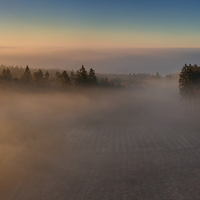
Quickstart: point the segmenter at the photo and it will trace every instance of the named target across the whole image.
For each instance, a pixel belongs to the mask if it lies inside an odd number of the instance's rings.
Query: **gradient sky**
[[[32,1],[24,0],[0,0],[0,48],[14,47],[43,48],[53,48],[57,47],[66,48],[181,48],[200,48],[200,14],[199,10],[200,6],[200,1],[188,0],[142,0],[138,1],[132,0],[110,0],[108,1],[98,0],[36,0]]]

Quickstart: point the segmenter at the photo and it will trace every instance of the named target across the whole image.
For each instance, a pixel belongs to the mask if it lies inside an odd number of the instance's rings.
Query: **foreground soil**
[[[57,132],[57,142],[54,137],[49,137],[47,143],[46,138],[43,140],[37,140],[37,138],[26,139],[23,144],[27,148],[17,147],[11,152],[10,157],[15,154],[19,155],[11,163],[11,158],[6,157],[0,170],[4,170],[0,179],[1,189],[0,195],[2,200],[81,200],[130,200],[134,199],[155,200],[166,199],[173,200],[188,200],[199,199],[200,193],[200,134],[195,130],[172,125],[160,126],[151,126],[131,125],[127,126],[107,125],[79,125],[61,133]]]

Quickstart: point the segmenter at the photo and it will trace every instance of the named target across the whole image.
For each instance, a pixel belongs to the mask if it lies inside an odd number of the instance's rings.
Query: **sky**
[[[199,9],[200,5],[200,1],[178,0],[140,0],[142,1],[128,0],[124,1],[120,0],[111,0],[107,1],[97,0],[64,0],[36,0],[32,1],[24,0],[1,0],[0,5],[1,47],[53,47],[76,48],[168,48],[177,48],[200,47],[200,25],[199,27],[200,14]]]
[[[200,14],[199,9],[200,5],[200,1],[194,0],[153,0],[123,0],[106,0],[37,0],[32,1],[24,0],[0,0],[0,62],[4,64],[14,64],[13,62],[8,62],[3,58],[6,56],[16,56],[23,52],[24,57],[27,52],[32,52],[36,53],[41,51],[45,52],[54,49],[58,50],[91,49],[97,50],[102,49],[132,49],[179,48],[200,48],[200,28],[199,24],[200,18]],[[36,63],[34,67],[40,67]],[[19,62],[15,64],[21,64],[23,62]],[[65,67],[60,65],[59,67]]]

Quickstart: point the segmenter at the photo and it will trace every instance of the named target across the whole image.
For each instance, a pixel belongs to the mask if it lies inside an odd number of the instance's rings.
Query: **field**
[[[81,104],[92,106],[92,111],[83,114],[80,118],[76,118],[77,113],[66,122],[67,117],[62,109],[57,107],[56,116],[46,118],[55,108],[49,111],[44,108],[42,114],[46,113],[45,116],[39,113],[31,117],[25,114],[17,120],[21,123],[16,123],[16,116],[19,111],[12,112],[7,123],[5,117],[1,125],[5,125],[3,137],[1,134],[1,172],[0,185],[1,183],[0,199],[11,200],[106,200],[133,200],[131,199],[158,200],[162,199],[177,200],[199,199],[200,193],[199,187],[200,183],[200,135],[197,126],[193,126],[186,123],[187,119],[182,123],[175,121],[173,117],[175,113],[169,116],[168,120],[164,123],[159,111],[162,106],[162,114],[174,106],[165,108],[165,101],[156,102],[156,107],[160,108],[154,113],[154,117],[149,115],[145,120],[146,112],[141,116],[135,115],[138,111],[133,112],[130,106],[132,101],[125,100],[126,104],[120,101],[121,108],[115,111],[110,108],[110,112],[100,116],[94,117],[95,110],[90,100]],[[102,110],[105,113],[104,109],[107,105],[99,103],[98,111]],[[32,109],[36,110],[37,106],[32,105]],[[15,129],[19,132],[16,136]],[[114,102],[115,106],[120,104]],[[109,97],[112,102],[113,98]],[[53,101],[55,105],[58,103]],[[164,118],[169,115],[167,113]],[[136,107],[138,108],[139,102]]]

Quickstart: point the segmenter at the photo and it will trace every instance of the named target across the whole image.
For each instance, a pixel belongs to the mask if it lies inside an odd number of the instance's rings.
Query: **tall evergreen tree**
[[[64,70],[60,76],[61,86],[69,85],[70,83],[70,79],[68,73]]]
[[[95,74],[95,72],[91,67],[88,77],[88,81],[90,85],[97,85],[97,78]]]
[[[81,86],[86,86],[88,83],[88,78],[87,71],[86,71],[84,66],[82,64],[82,66],[77,72],[75,78],[75,84]]]
[[[180,95],[185,99],[195,98],[196,95],[199,94],[200,90],[200,67],[196,66],[198,65],[191,66],[193,65],[189,65],[189,66],[185,64],[185,65],[182,69],[179,75],[179,83]]]
[[[32,78],[30,70],[28,66],[29,65],[27,65],[25,70],[21,78],[22,81],[25,82],[30,82],[31,78]]]
[[[43,74],[42,70],[39,69],[39,70],[33,73],[33,80],[36,84],[40,84],[41,83],[43,78]]]
[[[56,79],[56,81],[60,81],[61,76],[60,72],[57,71],[55,75]]]

